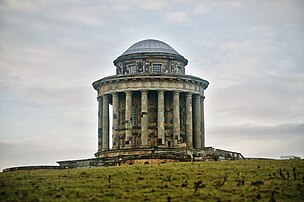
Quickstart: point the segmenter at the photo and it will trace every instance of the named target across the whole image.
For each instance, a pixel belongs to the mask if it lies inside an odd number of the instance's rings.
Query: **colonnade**
[[[124,137],[123,149],[132,148],[132,127],[133,129],[132,118],[132,91],[124,91],[125,112],[125,118],[124,123],[119,123],[119,103],[121,98],[117,92],[102,95],[98,97],[98,151],[110,150],[109,140],[110,132],[109,123],[109,104],[112,103],[113,110],[112,131],[112,139],[113,145],[112,149],[122,149],[120,140],[121,138],[120,134],[121,129],[119,125],[124,124]],[[187,148],[198,148],[196,149],[204,148],[205,143],[204,116],[204,96],[200,94],[194,94],[190,92],[186,92],[185,104],[186,110],[185,117],[185,122],[186,144]],[[148,136],[149,130],[148,115],[149,109],[148,96],[149,90],[140,90],[140,100],[141,104],[140,119],[140,130],[141,148],[149,148]],[[166,147],[165,142],[165,96],[164,96],[167,91],[161,90],[157,90],[157,147]],[[173,95],[173,126],[172,130],[173,138],[172,143],[173,147],[177,147],[180,142],[181,128],[180,124],[181,120],[180,107],[181,91],[171,91]]]

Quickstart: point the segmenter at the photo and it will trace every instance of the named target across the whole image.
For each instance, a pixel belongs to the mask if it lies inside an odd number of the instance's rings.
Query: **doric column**
[[[158,145],[163,146],[165,146],[165,140],[164,118],[164,91],[160,90],[158,92],[158,123],[157,122],[158,130]]]
[[[109,102],[108,95],[103,95],[103,128],[102,126],[103,132],[103,137],[102,146],[102,150],[108,150],[109,148]]]
[[[98,151],[101,151],[102,149],[102,145],[103,135],[102,131],[103,121],[103,98],[101,97],[99,97],[97,98],[98,102]]]
[[[148,91],[141,91],[141,147],[148,147]]]
[[[127,91],[126,93],[126,97],[125,114],[125,128],[126,132],[125,147],[127,148],[131,148],[132,134],[132,93],[131,91]]]
[[[178,91],[174,91],[173,94],[173,137],[174,141],[173,143],[174,147],[177,147],[178,142],[180,139],[180,93]]]
[[[113,145],[112,149],[118,149],[119,147],[119,104],[118,93],[113,93],[112,96],[113,115],[112,128],[112,141]]]
[[[186,96],[186,130],[187,146],[189,148],[193,148],[193,144],[192,141],[193,137],[192,124],[192,95],[191,93],[187,93]]]
[[[195,111],[193,112],[194,114],[194,143],[194,148],[201,148],[202,145],[201,140],[202,137],[201,132],[201,96],[199,94],[195,94],[197,95],[194,95],[194,107]]]
[[[204,102],[205,96],[202,96],[200,102],[201,100],[201,148],[204,148],[205,146],[205,124],[204,119],[205,121],[204,116]]]

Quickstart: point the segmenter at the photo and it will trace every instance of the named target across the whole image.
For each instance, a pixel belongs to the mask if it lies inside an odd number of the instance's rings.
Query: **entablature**
[[[133,75],[111,76],[104,78],[94,82],[93,85],[94,89],[97,90],[99,95],[111,93],[116,92],[123,92],[129,90],[133,91],[148,90],[161,90],[172,91],[191,92],[200,94],[204,95],[204,90],[209,86],[209,82],[200,78],[188,75],[164,75],[156,74],[152,76],[150,75],[143,76]]]

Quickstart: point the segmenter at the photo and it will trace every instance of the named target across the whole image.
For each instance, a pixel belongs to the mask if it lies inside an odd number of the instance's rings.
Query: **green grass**
[[[203,201],[304,201],[304,160],[286,160],[282,161],[278,160],[249,160],[247,161],[196,162],[135,165],[116,167],[85,168],[61,170],[44,170],[20,171],[0,173],[0,201]],[[251,185],[252,183],[257,181],[260,181],[260,185]]]

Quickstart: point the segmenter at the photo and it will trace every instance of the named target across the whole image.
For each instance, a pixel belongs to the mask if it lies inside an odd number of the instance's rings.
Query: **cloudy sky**
[[[257,0],[235,1],[156,0],[146,1],[139,0],[89,1],[54,1],[0,0],[0,168],[22,165],[53,164],[58,160],[91,158],[97,149],[97,110],[96,91],[91,87],[92,82],[106,76],[116,74],[112,61],[137,41],[151,38],[160,40],[167,43],[190,61],[185,72],[206,79],[211,83],[205,93],[206,145],[218,148],[241,152],[246,157],[269,157],[278,158],[282,155],[296,155],[304,158],[304,1],[283,1]]]

